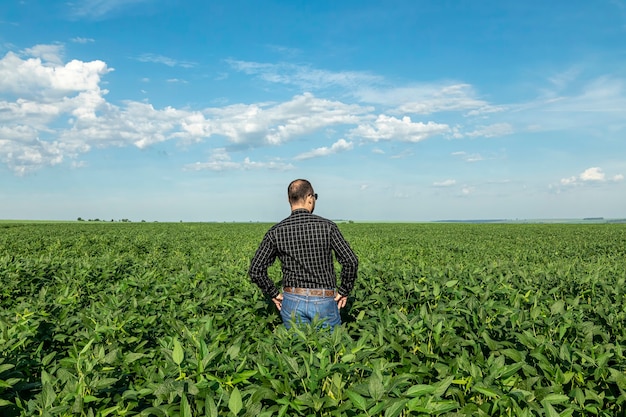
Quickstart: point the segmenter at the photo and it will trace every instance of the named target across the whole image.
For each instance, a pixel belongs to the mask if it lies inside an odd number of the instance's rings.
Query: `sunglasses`
[[[318,198],[318,194],[316,193],[312,194],[309,194],[309,196],[313,196],[316,201]]]

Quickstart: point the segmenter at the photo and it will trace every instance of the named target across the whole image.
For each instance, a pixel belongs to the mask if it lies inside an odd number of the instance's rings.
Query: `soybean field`
[[[246,276],[249,263],[269,224],[248,223],[113,223],[95,222],[36,223],[0,222],[0,416],[603,416],[626,416],[626,224],[480,224],[426,223],[422,224],[342,223],[338,225],[361,260],[355,289],[342,313],[343,325],[334,332],[307,327],[286,331],[275,308]],[[277,283],[281,278],[278,262],[269,272]]]

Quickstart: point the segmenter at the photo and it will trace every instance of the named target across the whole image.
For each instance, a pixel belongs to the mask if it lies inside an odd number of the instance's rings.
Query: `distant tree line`
[[[104,222],[107,220],[102,220],[98,218],[92,219],[88,219],[86,220],[81,217],[79,217],[78,216],[77,221],[82,222],[82,221],[95,222]],[[119,219],[121,220],[117,220],[117,222],[131,222],[131,220],[127,219]],[[116,222],[116,220],[112,219],[111,218],[110,222]],[[142,222],[145,222],[145,220],[142,220]]]

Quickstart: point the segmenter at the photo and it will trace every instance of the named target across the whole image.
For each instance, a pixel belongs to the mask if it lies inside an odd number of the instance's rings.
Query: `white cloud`
[[[582,86],[579,92],[564,96],[566,86],[571,91],[578,72],[562,74],[552,79],[550,85],[555,91],[544,92],[538,100],[517,104],[493,104],[482,97],[471,84],[460,82],[436,82],[397,87],[389,85],[383,78],[364,72],[333,72],[300,65],[262,63],[230,60],[229,64],[238,71],[257,76],[271,82],[294,86],[307,90],[329,87],[343,89],[343,94],[357,98],[362,103],[374,104],[387,114],[397,117],[404,115],[421,115],[446,113],[446,120],[459,119],[447,134],[452,138],[475,137],[497,137],[512,134],[523,129],[527,131],[537,132],[549,130],[571,130],[583,126],[595,126],[615,132],[625,129],[626,99],[623,80],[612,77],[600,77]],[[472,127],[475,119],[482,120],[482,124]]]
[[[75,37],[71,39],[72,42],[77,43],[83,44],[92,43],[96,41],[92,38],[76,37]]]
[[[289,101],[277,104],[259,104],[245,105],[241,104],[229,106],[223,108],[207,109],[204,113],[211,118],[211,134],[226,136],[233,143],[264,144],[276,145],[289,141],[294,137],[311,133],[322,128],[335,125],[358,124],[360,120],[359,116],[371,110],[357,105],[351,105],[340,102],[316,98],[310,92],[295,97]]]
[[[463,83],[454,83],[444,84],[438,83],[415,85],[404,87],[390,87],[382,77],[366,72],[342,71],[336,72],[318,69],[307,66],[282,63],[278,64],[243,61],[230,59],[226,61],[233,69],[249,75],[254,75],[268,82],[295,86],[304,90],[313,90],[331,87],[344,89],[346,94],[356,97],[359,101],[388,107],[388,112],[394,115],[407,114],[429,114],[441,112],[467,112],[467,116],[477,117],[505,111],[505,107],[492,105],[486,101],[479,98],[471,85]],[[486,129],[482,132],[477,131],[475,135],[503,135],[505,123]],[[456,138],[464,137],[458,126],[452,134]],[[510,132],[510,127],[504,131]]]
[[[56,60],[48,61],[37,58],[22,59],[13,52],[8,52],[0,61],[0,93],[10,93],[19,94],[22,99],[37,97],[45,99],[57,99],[68,94],[84,91],[100,91],[99,85],[102,76],[112,71],[104,62],[100,61],[85,62],[73,60],[65,64],[58,64]]]
[[[412,122],[410,117],[406,116],[400,119],[382,114],[377,117],[374,123],[361,125],[356,128],[351,130],[350,137],[358,137],[376,142],[380,140],[394,140],[408,142],[418,142],[433,136],[447,133],[451,130],[448,125],[431,122],[426,123],[418,122]]]
[[[433,183],[433,186],[438,187],[450,187],[456,185],[456,180],[452,179],[448,179],[443,181]]]
[[[509,106],[511,111],[506,114],[509,123],[515,126],[526,126],[526,130],[530,132],[561,131],[574,131],[578,132],[582,129],[592,129],[594,133],[601,134],[623,131],[626,126],[626,82],[622,79],[609,76],[604,76],[589,80],[571,80],[569,75],[561,79],[551,82],[552,90],[543,91],[541,97],[533,101]]]
[[[82,138],[78,141],[65,141],[62,137],[65,131],[58,126],[69,126],[61,118],[76,120],[94,118],[95,112],[106,103],[103,97],[107,91],[100,89],[99,84],[103,75],[111,71],[103,61],[84,62],[73,60],[66,64],[60,63],[62,49],[57,45],[39,45],[25,50],[31,56],[24,59],[11,51],[0,59],[0,121],[4,127],[0,130],[0,160],[18,174],[24,174],[35,170],[45,165],[55,165],[61,163],[67,157],[71,158],[90,148],[85,142],[89,138]],[[11,96],[19,97],[10,102]]]
[[[297,155],[294,159],[299,160],[309,159],[312,158],[326,156],[353,149],[353,143],[349,142],[344,139],[339,139],[338,141],[331,145],[331,147],[322,147],[314,149],[314,150]]]
[[[391,158],[389,159],[403,159],[408,158],[414,155],[414,152],[409,149],[406,149],[389,157]]]
[[[234,162],[223,147],[214,150],[212,154],[207,162],[198,162],[186,165],[184,170],[193,171],[199,171],[206,170],[215,171],[238,170],[256,170],[260,169],[279,170],[281,171],[294,169],[293,165],[278,161],[262,162],[252,162],[248,156],[241,162]]]
[[[440,112],[449,112],[470,111],[472,116],[502,111],[504,108],[493,106],[483,100],[476,98],[476,94],[472,86],[463,83],[453,84],[424,84],[393,88],[381,88],[365,87],[358,90],[356,94],[364,102],[381,104],[395,108],[392,113],[407,114],[430,114]]]
[[[82,142],[98,146],[122,146],[133,145],[139,148],[145,148],[151,145],[171,139],[180,128],[180,124],[190,116],[189,112],[182,111],[169,107],[158,111],[150,104],[135,102],[128,102],[125,108],[120,108],[103,102],[98,109],[100,114],[88,113],[74,120],[73,128],[59,132],[60,138],[71,143]]]
[[[455,156],[462,158],[464,161],[469,162],[477,162],[485,160],[485,157],[478,153],[474,153],[470,154],[464,151],[460,151],[456,152],[453,152],[452,155]]]
[[[153,144],[173,139],[185,142],[195,142],[218,136],[227,138],[232,143],[257,146],[282,144],[294,138],[336,125],[356,125],[373,109],[314,97],[308,92],[281,103],[241,104],[195,111],[171,108],[156,109],[149,103],[128,101],[119,106],[109,103],[105,98],[107,91],[100,88],[101,78],[112,70],[102,61],[85,62],[73,60],[65,64],[51,58],[49,53],[58,49],[39,46],[26,50],[48,58],[30,57],[22,58],[11,51],[0,59],[0,122],[4,128],[0,131],[2,142],[0,160],[16,172],[21,173],[77,157],[82,152],[86,152],[95,147],[118,146],[133,146],[144,148]],[[238,166],[248,169],[257,166],[255,162],[245,161]],[[345,144],[340,142],[331,149],[338,152]],[[8,99],[12,95],[19,97],[12,101]]]
[[[383,81],[381,77],[365,72],[346,71],[340,72],[335,72],[317,69],[307,66],[284,63],[277,64],[253,62],[234,60],[231,59],[226,61],[234,69],[249,75],[255,75],[268,82],[297,86],[305,90],[312,90],[335,86],[344,88],[353,89],[365,84],[366,85]]]
[[[60,44],[41,44],[35,46],[31,48],[27,48],[24,52],[28,55],[33,57],[40,58],[44,61],[50,62],[54,64],[62,64],[63,60],[64,47]]]
[[[577,183],[577,179],[576,175],[571,177],[561,179],[560,183],[563,185],[574,185]]]
[[[580,175],[580,180],[585,181],[604,181],[605,179],[605,175],[599,167],[593,167],[587,169],[582,173]]]
[[[587,169],[577,176],[572,176],[565,178],[561,179],[560,184],[563,186],[580,186],[586,184],[598,183],[613,182],[618,182],[623,180],[624,176],[621,174],[616,174],[609,179],[600,167],[592,167]]]
[[[64,145],[58,142],[44,142],[36,138],[28,137],[28,140],[21,143],[14,141],[4,139],[0,139],[0,162],[4,163],[18,175],[23,175],[37,170],[42,165],[57,165],[63,161],[63,155],[70,151]]]
[[[137,57],[136,60],[146,63],[153,63],[162,64],[171,67],[193,68],[196,64],[190,61],[178,60],[168,57],[157,54],[146,53]]]
[[[513,127],[508,123],[499,123],[486,126],[479,126],[478,128],[471,132],[466,133],[466,136],[471,137],[487,137],[485,138],[498,137],[508,135],[514,133]]]
[[[86,18],[101,19],[115,12],[133,5],[143,3],[149,2],[152,0],[82,0],[84,1],[67,3],[70,6],[72,17],[77,18]]]
[[[498,106],[487,104],[484,105],[476,108],[467,112],[465,116],[480,117],[485,117],[490,114],[505,112],[509,109],[505,106]]]
[[[400,117],[392,113],[374,115],[379,110],[375,107],[322,98],[306,92],[281,102],[261,102],[200,109],[155,108],[148,102],[127,101],[115,106],[105,98],[109,92],[101,87],[105,76],[113,70],[103,61],[63,61],[63,45],[37,45],[17,53],[10,52],[0,59],[0,161],[19,174],[43,167],[71,161],[94,148],[113,146],[133,146],[145,148],[157,143],[173,140],[185,143],[224,139],[240,148],[280,145],[324,130],[328,136],[346,136],[329,147],[322,147],[297,155],[296,160],[328,155],[351,149],[356,138],[372,141],[418,142],[437,135],[449,137],[490,137],[512,133],[516,124],[504,121],[479,125],[471,131],[461,124],[450,125],[433,121],[415,122],[408,116]],[[389,105],[392,112],[394,108],[424,113],[447,111],[464,111],[483,116],[501,109],[480,99],[470,86],[462,83],[434,86],[412,86],[405,89],[364,90],[362,85],[374,85],[381,80],[366,73],[352,72],[335,73],[316,70],[303,66],[261,64],[230,60],[231,65],[241,71],[292,85],[339,86],[352,89],[362,95],[362,100]],[[604,106],[604,112],[624,117],[626,105],[620,80],[602,78],[588,85],[579,96],[554,101],[539,110],[558,109],[568,115],[566,104],[572,105],[585,101]],[[191,64],[156,55],[143,55],[140,59],[172,66]],[[596,181],[601,172],[593,170],[562,182],[568,184]],[[260,163],[245,160],[241,162],[211,160],[208,166],[228,166],[228,162],[242,169],[255,167]],[[468,161],[484,160],[480,154],[456,154]],[[624,178],[618,174],[600,181],[619,181]],[[397,158],[408,156],[399,149],[393,149]],[[543,120],[533,120],[535,126],[542,125]],[[518,113],[532,110],[517,108]],[[378,147],[373,153],[384,153]]]

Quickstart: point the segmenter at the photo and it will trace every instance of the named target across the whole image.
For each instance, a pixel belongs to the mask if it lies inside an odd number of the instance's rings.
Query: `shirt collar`
[[[298,214],[308,214],[310,213],[307,209],[303,208],[299,208],[294,210],[290,213],[293,215]]]

